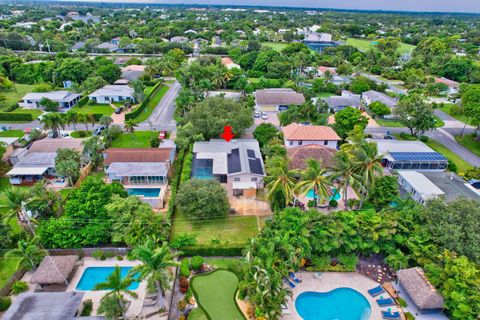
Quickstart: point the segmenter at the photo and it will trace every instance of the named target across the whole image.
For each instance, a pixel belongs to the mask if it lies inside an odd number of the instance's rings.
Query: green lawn
[[[357,48],[359,50],[364,52],[375,46],[375,44],[372,44],[370,40],[361,39],[353,38],[348,38],[347,40],[347,44]],[[408,44],[404,43],[401,43],[399,48],[398,51],[400,54],[410,53],[411,50],[415,48],[415,46],[413,45]]]
[[[4,177],[0,177],[0,207],[4,207],[6,204],[6,199],[4,195],[3,194],[3,190],[10,187],[11,186],[8,178]],[[16,186],[13,188],[31,188],[31,186]]]
[[[81,107],[75,106],[77,107],[71,108],[78,113],[87,114],[100,114],[104,115],[109,116],[115,111],[109,104],[93,104],[87,103],[87,104]]]
[[[207,316],[205,314],[202,310],[203,309],[197,308],[193,308],[195,309],[192,309],[188,317],[188,320],[208,320]]]
[[[279,52],[285,48],[288,44],[289,43],[277,42],[262,42],[261,44],[265,46],[266,46],[270,47],[276,51],[280,51]]]
[[[117,138],[113,140],[111,147],[114,148],[150,148],[150,139],[158,135],[158,132],[148,131],[136,131],[132,133],[121,133]]]
[[[383,127],[405,127],[403,124],[396,120],[383,119],[377,118],[379,119],[375,119],[376,123]],[[436,116],[434,116],[434,117],[436,121],[436,127],[443,127],[445,124],[443,120]]]
[[[7,91],[1,93],[5,96],[6,100],[0,102],[0,109],[2,109],[15,103],[22,99],[26,94],[32,92],[37,85],[20,84],[16,83],[15,84],[16,92],[13,88]]]
[[[476,139],[475,135],[473,135],[467,134],[469,135],[464,135],[461,139],[459,135],[455,137],[456,141],[469,150],[478,156],[480,156],[480,142]]]
[[[21,130],[9,130],[5,131],[0,131],[0,137],[17,137],[19,138],[24,136],[26,134]]]
[[[234,258],[205,258],[205,262],[210,265],[216,268],[228,269],[231,266],[236,265],[242,261],[244,259]]]
[[[458,120],[465,123],[470,124],[471,124],[471,122],[470,118],[462,113],[460,114],[453,112],[452,108],[457,105],[451,104],[444,104],[443,106],[438,109],[444,112]]]
[[[325,98],[333,96],[337,96],[336,94],[328,92],[323,92],[316,95],[318,96],[316,97],[321,98]]]
[[[220,218],[203,221],[193,222],[177,210],[175,214],[175,218],[173,224],[173,239],[177,235],[188,233],[197,235],[198,246],[207,246],[212,245],[212,241],[220,241],[222,245],[235,246],[242,246],[246,244],[249,239],[255,236],[258,232],[258,228],[257,217],[253,216],[229,216],[225,218]],[[261,228],[264,223],[264,217],[259,218]]]
[[[245,319],[244,315],[240,311],[236,301],[235,297],[239,282],[238,277],[232,272],[225,270],[217,270],[210,273],[201,275],[194,276],[191,281],[191,285],[197,302],[202,309],[206,312],[211,320],[222,320],[227,319],[236,320]]]
[[[165,94],[169,89],[169,87],[167,86],[162,86],[154,93],[149,101],[141,114],[135,118],[134,117],[135,122],[141,122],[146,121]]]
[[[4,288],[3,287],[8,281],[13,274],[17,271],[19,262],[19,258],[10,258],[0,257],[0,288]]]
[[[450,161],[456,164],[458,171],[462,172],[467,170],[472,169],[472,166],[467,162],[459,156],[442,144],[434,140],[430,139],[429,139],[427,143],[426,144],[430,147],[444,156]]]

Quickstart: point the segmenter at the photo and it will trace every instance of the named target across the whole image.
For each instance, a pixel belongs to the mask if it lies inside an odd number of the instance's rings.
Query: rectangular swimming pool
[[[128,188],[127,191],[129,195],[139,196],[150,197],[159,197],[159,196],[161,189],[159,188]]]
[[[192,166],[191,175],[192,178],[203,179],[213,179],[213,172],[212,174],[213,166],[213,160],[209,159],[198,159],[194,158],[192,162]]]
[[[76,290],[83,291],[92,291],[98,283],[105,282],[110,274],[114,271],[115,267],[87,267],[84,271],[78,283],[77,282]],[[128,273],[133,267],[120,267],[122,279],[126,277]],[[138,288],[140,282],[134,282],[127,288],[130,290],[134,290]]]

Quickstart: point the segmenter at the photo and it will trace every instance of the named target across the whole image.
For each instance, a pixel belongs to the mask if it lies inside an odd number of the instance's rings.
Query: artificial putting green
[[[191,280],[191,286],[198,304],[208,315],[209,319],[214,320],[223,320],[227,319],[232,320],[245,320],[245,318],[238,307],[236,303],[235,297],[239,282],[238,277],[232,272],[225,270],[217,270],[210,273],[196,276]]]

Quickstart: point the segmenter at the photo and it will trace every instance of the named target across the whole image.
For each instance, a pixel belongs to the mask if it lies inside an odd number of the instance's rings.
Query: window
[[[324,142],[324,145],[327,145],[328,143],[328,141],[326,139]]]
[[[251,178],[252,183],[253,182],[256,182],[258,180],[256,179],[258,178],[255,177]]]
[[[303,141],[299,141],[298,144],[298,145],[302,145],[303,143]]]
[[[239,182],[240,180],[240,178],[234,178],[235,183],[236,182]]]
[[[289,144],[292,145],[293,145],[293,141],[289,141]]]

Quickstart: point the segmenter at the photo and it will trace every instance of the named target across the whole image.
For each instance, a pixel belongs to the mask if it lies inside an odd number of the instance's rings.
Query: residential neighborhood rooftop
[[[300,124],[296,123],[293,123],[287,126],[282,127],[282,131],[286,140],[291,140],[322,141],[327,140],[329,141],[333,140],[340,141],[341,139],[337,134],[332,128],[327,126],[307,125]]]
[[[407,170],[403,170],[398,173],[401,177],[411,185],[413,189],[414,189],[419,193],[425,198],[428,198],[432,196],[438,196],[446,194],[438,187],[420,172]]]
[[[336,152],[334,149],[330,148],[321,145],[317,145],[309,144],[311,145],[300,146],[287,149],[287,154],[290,161],[290,166],[294,169],[306,169],[306,161],[309,159],[315,159],[321,161],[323,167],[333,167],[334,163],[334,159],[333,158]]]
[[[277,88],[275,89],[267,89],[257,90],[255,93],[255,98],[258,105],[302,105],[305,101],[303,94],[297,92],[292,89],[288,88]]]
[[[367,98],[371,100],[372,101],[376,101],[380,102],[384,104],[390,108],[394,108],[397,104],[398,103],[398,99],[393,98],[381,92],[376,91],[372,90],[370,90],[363,93],[362,92],[362,97],[363,99]]]
[[[89,96],[123,96],[127,97],[132,95],[134,91],[130,86],[126,85],[107,85],[91,93]]]
[[[398,280],[417,306],[421,309],[442,309],[444,306],[444,300],[442,296],[428,280],[425,274],[421,268],[415,267],[416,268],[402,269],[397,271]]]
[[[124,162],[128,163],[133,162],[165,162],[169,160],[171,155],[172,147],[167,147],[163,148],[150,148],[146,149],[142,148],[110,148],[104,151],[104,164],[107,166],[115,162]]]
[[[70,101],[80,96],[79,94],[76,94],[69,91],[65,91],[63,89],[62,91],[38,92],[27,93],[22,99],[25,100],[40,100],[43,98],[47,98],[51,100],[56,102],[65,101]]]

